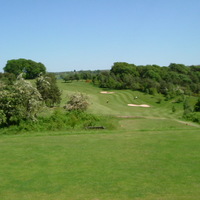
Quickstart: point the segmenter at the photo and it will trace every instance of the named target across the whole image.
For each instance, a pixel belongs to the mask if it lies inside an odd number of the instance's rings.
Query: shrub
[[[46,117],[38,117],[38,121],[25,120],[21,120],[18,125],[13,125],[9,127],[2,129],[1,134],[20,133],[34,132],[55,131],[63,131],[63,130],[67,131],[75,128],[79,130],[84,129],[89,126],[105,126],[109,128],[113,128],[112,127],[110,120],[105,120],[105,117],[102,117],[91,114],[84,112],[76,111],[64,112],[60,110],[55,110],[50,116]]]
[[[30,82],[26,81],[21,77],[23,76],[19,76],[17,81],[12,85],[10,86],[6,86],[2,85],[0,89],[0,106],[1,114],[0,114],[3,118],[0,124],[3,125],[9,126],[13,124],[18,124],[22,120],[36,120],[37,118],[37,114],[40,110],[42,106],[42,99],[40,94],[36,88],[32,86]]]
[[[176,112],[176,109],[174,105],[172,107],[172,111],[173,113]]]
[[[162,98],[157,98],[157,99],[156,103],[161,104],[162,100]]]
[[[89,103],[88,102],[88,97],[85,95],[81,93],[74,93],[76,94],[72,94],[69,98],[69,100],[68,100],[66,105],[63,107],[68,111],[85,111],[88,107]]]
[[[4,110],[0,110],[0,125],[5,123],[6,121],[6,116],[3,111]]]
[[[184,117],[184,119],[195,122],[200,124],[200,112],[194,112],[186,114],[182,117]]]
[[[188,99],[185,99],[184,104],[183,102],[184,115],[186,115],[192,112],[193,112],[192,106],[190,104]]]

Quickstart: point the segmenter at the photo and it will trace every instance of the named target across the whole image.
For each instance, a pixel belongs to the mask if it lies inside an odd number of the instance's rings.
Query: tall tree
[[[4,68],[4,72],[12,73],[16,75],[17,76],[22,73],[24,73],[25,77],[25,78],[29,79],[33,79],[37,77],[40,73],[46,73],[46,68],[43,64],[39,62],[38,64],[37,62],[30,60],[24,59],[20,58],[22,59],[18,59],[8,60],[6,66]]]
[[[36,84],[37,88],[41,95],[45,103],[48,107],[54,106],[55,104],[59,104],[61,100],[61,92],[58,87],[56,83],[57,82],[56,79],[55,75],[51,73],[47,73],[49,74],[39,76],[36,80]]]

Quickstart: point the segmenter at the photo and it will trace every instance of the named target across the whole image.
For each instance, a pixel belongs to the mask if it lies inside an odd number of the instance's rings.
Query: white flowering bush
[[[4,124],[8,125],[15,124],[19,123],[22,120],[36,120],[37,116],[36,116],[42,106],[42,99],[40,94],[36,88],[32,86],[31,82],[26,81],[21,77],[23,76],[19,76],[17,80],[13,85],[9,86],[2,85],[0,89],[0,117],[2,117],[0,123],[0,125]]]
[[[76,93],[72,94],[69,98],[69,100],[68,100],[66,105],[63,107],[68,111],[84,111],[88,108],[89,104],[88,101],[88,97],[85,95],[81,93]]]

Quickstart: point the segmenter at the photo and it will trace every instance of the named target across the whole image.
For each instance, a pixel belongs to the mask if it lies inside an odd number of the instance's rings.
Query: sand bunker
[[[149,105],[143,104],[139,105],[135,104],[128,104],[128,106],[143,107],[151,107]]]
[[[114,92],[103,91],[99,93],[106,94],[113,94]]]

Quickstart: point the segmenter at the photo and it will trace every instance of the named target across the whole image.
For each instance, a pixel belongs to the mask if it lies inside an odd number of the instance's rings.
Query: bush
[[[176,112],[176,109],[174,105],[172,107],[172,111],[173,113]]]
[[[1,114],[0,114],[3,119],[1,121],[0,125],[3,126],[8,126],[12,125],[17,124],[22,120],[35,120],[37,119],[37,115],[40,110],[42,106],[42,99],[40,94],[36,88],[32,86],[30,82],[24,80],[21,75],[14,84],[9,86],[1,85],[0,90],[0,106]]]
[[[157,98],[157,99],[156,103],[161,104],[162,100],[162,98]]]
[[[69,101],[67,103],[64,107],[67,111],[82,111],[82,112],[86,110],[87,109],[89,104],[88,101],[88,97],[85,95],[81,93],[74,93],[76,94],[72,94],[69,98]]]
[[[6,116],[2,110],[0,110],[0,126],[6,122]]]
[[[184,119],[195,122],[200,124],[200,112],[191,112],[193,113],[186,114],[182,117],[184,117]]]
[[[192,106],[190,105],[189,100],[190,99],[185,99],[184,104],[183,102],[184,115],[186,115],[192,112],[193,112]]]
[[[71,130],[77,128],[75,129],[81,130],[79,129],[84,129],[89,126],[101,126],[112,127],[111,123],[109,120],[105,120],[105,117],[102,117],[91,114],[84,112],[76,111],[64,112],[60,110],[57,110],[53,112],[53,114],[47,117],[38,117],[38,121],[25,120],[27,121],[21,120],[19,124],[20,125],[14,125],[7,128],[2,129],[1,133],[4,134],[15,133],[32,132],[57,131],[61,131],[65,130],[66,131]]]

